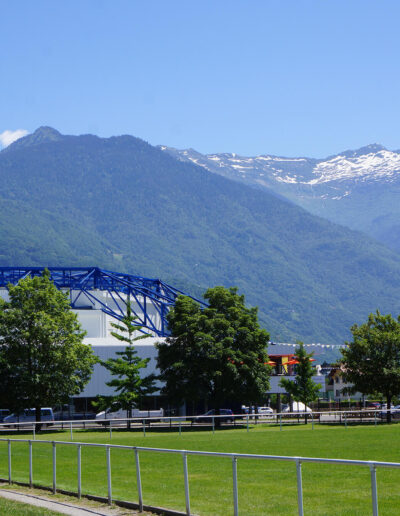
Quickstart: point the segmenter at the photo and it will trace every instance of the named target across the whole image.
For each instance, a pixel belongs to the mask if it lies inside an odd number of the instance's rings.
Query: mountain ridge
[[[162,150],[183,161],[191,161],[215,173],[257,188],[263,188],[274,192],[306,209],[314,214],[350,228],[364,232],[400,253],[400,205],[397,201],[400,190],[400,151],[391,151],[378,144],[371,144],[356,150],[349,150],[321,159],[298,157],[291,158],[268,155],[249,157],[225,153],[204,155],[186,150],[179,150],[162,146]]]
[[[400,312],[400,266],[397,255],[373,240],[315,216],[294,204],[260,189],[255,189],[209,172],[202,167],[181,161],[133,136],[102,138],[91,135],[61,137],[30,145],[15,143],[12,152],[0,152],[0,174],[4,187],[0,193],[0,264],[53,265],[92,265],[175,281],[203,289],[213,285],[238,286],[249,304],[260,306],[260,321],[270,332],[273,340],[300,340],[331,343],[340,342],[349,335],[348,330],[353,323],[363,321],[368,313],[378,308],[382,311]]]

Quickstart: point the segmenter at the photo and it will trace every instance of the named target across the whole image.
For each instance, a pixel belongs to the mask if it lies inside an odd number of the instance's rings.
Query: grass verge
[[[43,508],[38,507],[34,507],[29,505],[0,498],[0,514],[4,516],[55,516],[60,514]]]

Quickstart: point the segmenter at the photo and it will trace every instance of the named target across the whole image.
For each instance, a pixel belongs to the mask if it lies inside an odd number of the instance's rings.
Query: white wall
[[[82,393],[78,397],[94,397],[98,395],[113,395],[113,389],[105,384],[112,379],[109,371],[99,364],[95,364],[92,377]],[[101,339],[95,339],[85,338],[84,342],[91,345],[94,353],[97,356],[102,360],[117,357],[116,352],[124,350],[126,346],[121,344],[118,340],[111,337]],[[150,358],[147,368],[142,370],[142,377],[154,373],[158,374],[156,366],[157,351],[155,345],[156,342],[163,342],[165,338],[149,337],[149,338],[140,340],[135,348],[141,358]]]
[[[270,388],[268,393],[281,394],[286,393],[285,389],[279,385],[282,378],[289,379],[294,381],[296,377],[294,376],[284,376],[281,375],[277,376],[270,376]],[[315,383],[320,383],[321,385],[319,392],[325,392],[325,376],[313,376],[312,379]]]

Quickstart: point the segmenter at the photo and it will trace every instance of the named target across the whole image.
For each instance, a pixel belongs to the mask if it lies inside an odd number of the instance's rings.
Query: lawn
[[[60,514],[43,508],[38,507],[34,507],[26,504],[12,501],[0,498],[0,514],[10,516],[55,516]]]
[[[184,431],[180,437],[177,433],[148,432],[145,437],[140,433],[114,430],[111,443],[118,444],[169,448],[263,454],[287,455],[400,462],[400,425],[335,427],[316,425],[314,430],[308,425],[279,428],[259,425],[248,432],[244,429],[221,430],[214,433],[207,431]],[[320,515],[363,515],[371,513],[370,473],[368,467],[302,464],[305,514]],[[238,463],[239,507],[241,515],[297,515],[296,464],[285,462],[240,459]],[[226,515],[232,513],[232,466],[230,458],[190,457],[188,459],[192,513],[203,515]],[[181,455],[140,452],[144,503],[183,510],[185,506]],[[135,468],[133,451],[114,448],[111,452],[113,498],[137,501]],[[82,488],[84,493],[107,496],[106,451],[100,448],[82,448]],[[400,502],[400,470],[378,469],[378,491],[380,515],[398,515]],[[69,445],[57,445],[57,487],[76,491],[76,448]],[[37,443],[33,445],[34,482],[50,486],[52,481],[51,446]],[[28,481],[28,445],[24,443],[12,443],[12,468],[14,480]],[[110,442],[108,431],[74,431],[74,441],[101,443]],[[0,477],[7,478],[7,445],[3,441],[0,445]],[[46,433],[37,438],[69,441],[69,433]]]

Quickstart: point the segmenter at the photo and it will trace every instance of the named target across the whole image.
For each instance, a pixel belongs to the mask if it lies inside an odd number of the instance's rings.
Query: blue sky
[[[400,149],[399,121],[400,117],[400,30],[400,1],[330,0],[168,1],[102,0],[18,1],[2,2],[0,14],[0,132],[22,129],[30,132],[42,125],[50,125],[67,134],[94,133],[103,136],[131,134],[155,144],[163,144],[181,148],[192,147],[202,152],[235,152],[245,155],[263,154],[323,156],[375,142],[393,149]]]

